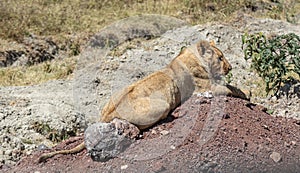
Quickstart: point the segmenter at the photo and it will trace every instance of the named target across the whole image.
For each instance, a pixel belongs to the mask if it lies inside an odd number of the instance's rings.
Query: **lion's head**
[[[201,60],[206,70],[209,74],[212,79],[215,80],[220,80],[222,76],[223,76],[227,75],[232,68],[232,67],[228,61],[224,56],[222,52],[216,47],[214,42],[212,40],[211,42],[205,41],[200,41],[197,45],[197,50],[201,58]]]

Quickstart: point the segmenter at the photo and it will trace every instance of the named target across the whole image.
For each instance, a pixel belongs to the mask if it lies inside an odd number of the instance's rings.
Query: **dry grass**
[[[193,23],[202,23],[210,21],[222,21],[232,15],[234,11],[242,9],[251,8],[257,4],[252,0],[216,0],[212,1],[206,0],[186,0],[182,1],[176,0],[163,0],[161,1],[153,0],[87,0],[83,1],[79,0],[1,0],[0,9],[0,37],[4,38],[20,40],[25,36],[31,33],[38,35],[60,35],[94,32],[114,21],[134,15],[145,13],[151,13],[169,15],[191,21]],[[288,15],[292,15],[297,9],[288,7],[295,7],[295,1],[289,1],[284,5],[280,3],[277,5],[270,5],[266,2],[260,4],[260,8],[264,8],[268,9],[264,15],[275,18],[283,18]]]
[[[55,60],[50,62],[46,62],[33,66],[14,67],[4,68],[0,68],[0,86],[4,86],[25,85],[31,85],[45,82],[50,80],[59,79],[64,79],[71,76],[76,65],[76,60],[75,56],[70,58],[66,58],[62,60]]]
[[[144,13],[169,15],[180,18],[194,24],[198,24],[213,21],[222,21],[230,19],[235,11],[242,10],[252,11],[256,6],[263,9],[257,15],[261,17],[269,17],[286,20],[293,22],[293,15],[300,9],[299,0],[279,1],[282,3],[273,3],[267,0],[258,1],[248,0],[184,0],[163,0],[159,1],[155,0],[68,0],[1,0],[0,7],[0,40],[15,41],[22,44],[23,38],[29,35],[34,35],[50,37],[57,42],[63,44],[71,37],[77,39],[73,41],[79,43],[90,35],[98,31],[105,26],[113,22],[126,17]],[[49,65],[52,70],[48,71],[44,69],[46,63],[33,67],[4,68],[0,70],[1,77],[0,81],[0,85],[25,85],[38,83],[53,79],[68,77],[69,73],[75,65],[64,60],[63,62],[55,62]],[[5,43],[1,41],[0,47],[8,47],[2,44]]]

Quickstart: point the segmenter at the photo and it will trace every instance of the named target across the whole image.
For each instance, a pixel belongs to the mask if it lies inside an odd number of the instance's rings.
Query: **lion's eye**
[[[219,61],[223,61],[223,57],[221,56],[219,56]]]

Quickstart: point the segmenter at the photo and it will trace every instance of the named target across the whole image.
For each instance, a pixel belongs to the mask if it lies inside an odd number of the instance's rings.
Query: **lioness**
[[[224,86],[220,84],[221,77],[227,74],[232,68],[228,61],[225,58],[222,52],[215,46],[214,42],[201,41],[196,44],[182,50],[178,56],[174,59],[164,68],[126,87],[120,91],[112,95],[110,100],[103,109],[101,113],[101,122],[110,122],[115,118],[127,120],[129,122],[135,125],[140,129],[148,128],[160,120],[166,118],[168,114],[182,102],[191,96],[195,92],[201,92],[211,90],[214,95],[230,95],[247,99],[246,94],[239,90],[231,86]],[[41,156],[40,161],[42,161],[57,154],[66,154],[79,152],[81,150],[85,147],[84,142],[75,148],[68,150],[63,150],[45,154]]]

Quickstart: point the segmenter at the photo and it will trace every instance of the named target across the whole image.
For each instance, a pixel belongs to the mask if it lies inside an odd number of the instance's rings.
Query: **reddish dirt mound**
[[[42,151],[35,152],[31,155],[22,159],[15,167],[9,169],[2,167],[2,171],[15,172],[120,172],[234,172],[300,172],[300,122],[292,119],[288,119],[279,117],[275,118],[265,113],[265,108],[258,106],[237,98],[225,97],[221,97],[218,99],[210,99],[194,96],[175,110],[170,117],[151,128],[143,132],[142,136],[118,158],[115,158],[103,163],[93,161],[87,154],[86,150],[74,155],[58,155],[48,160],[44,163],[38,163],[36,162]],[[83,141],[83,137],[79,138],[72,138],[56,146],[54,150],[71,148]],[[212,111],[216,106],[221,108],[216,116],[212,118]]]

